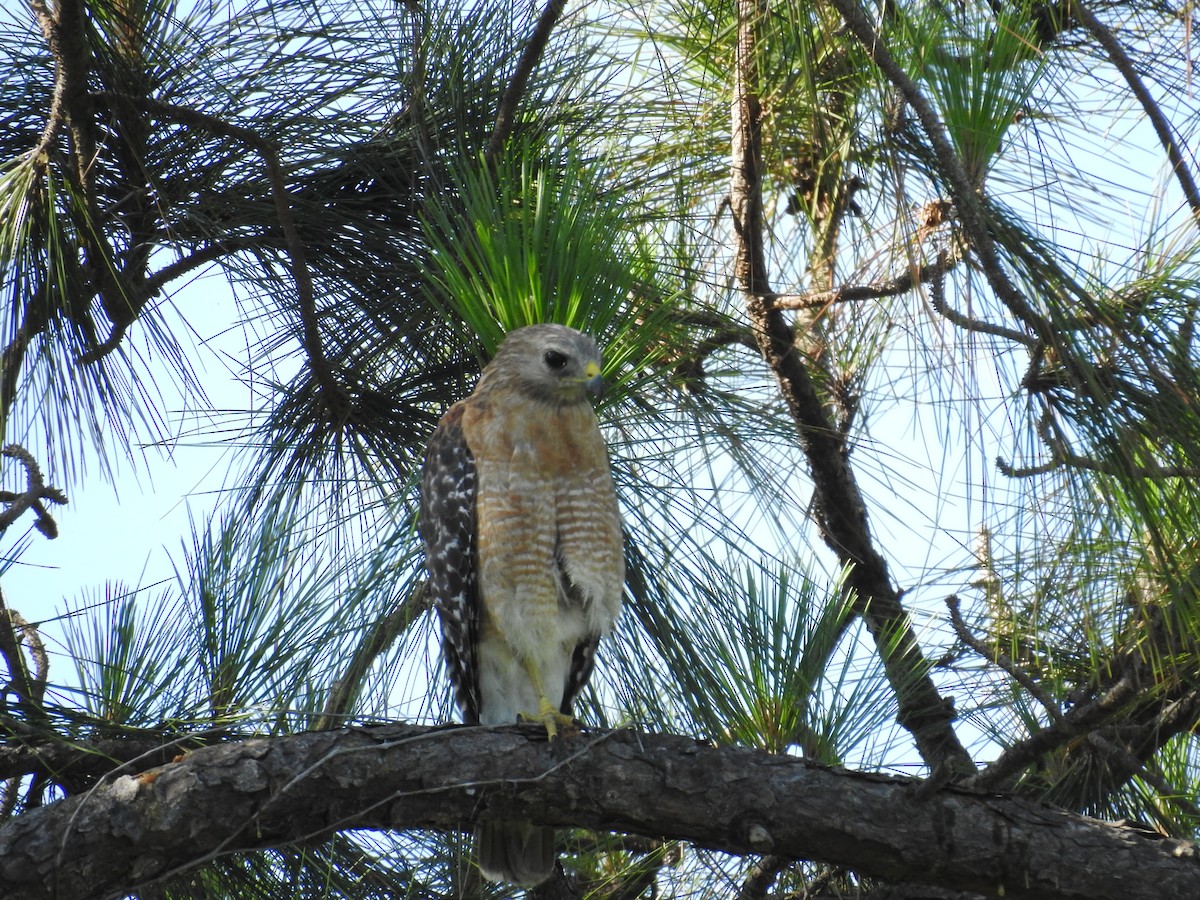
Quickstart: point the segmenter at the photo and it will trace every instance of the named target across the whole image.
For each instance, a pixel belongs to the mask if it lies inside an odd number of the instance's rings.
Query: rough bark
[[[481,815],[515,816],[555,826],[574,825],[685,841],[734,854],[763,854],[816,860],[888,881],[924,883],[987,896],[1132,900],[1200,896],[1200,868],[1194,844],[1166,839],[1016,799],[944,789],[925,797],[914,780],[830,770],[793,757],[708,744],[684,737],[620,731],[578,735],[547,744],[528,729],[441,728],[385,725],[249,740],[201,749],[162,768],[106,781],[91,792],[30,811],[0,829],[0,895],[12,900],[108,898],[223,854],[318,838],[346,828],[464,828]]]

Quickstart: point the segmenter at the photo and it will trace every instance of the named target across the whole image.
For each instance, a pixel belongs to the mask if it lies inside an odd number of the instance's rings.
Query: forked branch
[[[293,216],[290,197],[279,156],[279,151],[275,144],[252,129],[234,124],[196,110],[151,98],[120,95],[121,99],[139,104],[151,115],[171,121],[202,128],[213,134],[233,138],[257,152],[264,163],[278,222],[283,235],[298,298],[302,333],[301,341],[314,376],[324,392],[331,409],[347,411],[351,404],[348,394],[337,378],[323,347],[315,298],[315,291],[302,242]],[[108,341],[82,361],[89,362],[107,353],[118,343],[126,325],[118,323]],[[95,96],[102,98],[110,95],[100,93]]]

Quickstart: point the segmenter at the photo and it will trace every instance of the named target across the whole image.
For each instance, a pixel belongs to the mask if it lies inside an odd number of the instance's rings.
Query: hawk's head
[[[515,329],[506,336],[493,359],[484,370],[483,377],[492,382],[506,382],[532,398],[556,405],[567,405],[585,402],[588,393],[599,394],[603,386],[601,377],[602,359],[595,341],[589,336],[566,326],[555,324],[539,324]]]

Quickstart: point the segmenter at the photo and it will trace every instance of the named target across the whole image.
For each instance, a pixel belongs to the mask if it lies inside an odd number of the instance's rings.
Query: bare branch
[[[1101,756],[1111,756],[1118,760],[1127,771],[1134,773],[1157,791],[1163,803],[1172,803],[1187,815],[1200,820],[1200,808],[1187,797],[1186,792],[1168,782],[1157,773],[1152,771],[1140,760],[1135,757],[1130,751],[1104,736],[1101,732],[1093,732],[1087,735],[1087,742],[1095,748]]]
[[[811,291],[799,294],[771,294],[761,297],[771,308],[793,310],[821,309],[840,303],[882,299],[903,294],[924,283],[943,275],[955,266],[961,260],[942,253],[934,264],[917,262],[901,273],[888,280],[852,285],[844,285],[831,290]]]
[[[1022,669],[1006,654],[997,647],[988,645],[973,636],[962,617],[959,598],[955,595],[950,595],[945,601],[950,613],[951,622],[957,636],[969,647],[985,659],[994,663],[1007,673],[1031,694],[1044,708],[1052,720],[1057,721],[1062,719],[1062,713],[1058,705],[1030,675]]]
[[[953,731],[953,706],[938,694],[887,565],[871,535],[865,502],[849,464],[845,437],[831,421],[802,356],[796,349],[794,332],[779,310],[763,300],[772,294],[766,268],[762,195],[761,106],[757,93],[757,32],[766,14],[765,0],[739,0],[732,114],[732,158],[729,202],[734,232],[734,276],[745,297],[750,324],[762,356],[775,377],[794,422],[813,477],[817,516],[823,539],[850,571],[846,586],[857,594],[858,609],[873,637],[899,705],[899,723],[912,734],[919,752],[931,769],[975,770],[969,756]]]
[[[302,329],[302,341],[310,367],[317,381],[326,393],[331,409],[346,410],[352,405],[345,388],[338,382],[323,349],[315,300],[315,291],[303,246],[292,214],[290,197],[276,145],[253,130],[189,108],[151,98],[120,95],[102,92],[95,95],[100,98],[117,99],[138,104],[152,115],[205,129],[215,134],[234,138],[255,150],[263,160],[271,190],[276,212],[289,257],[291,273],[296,284]],[[80,362],[92,362],[112,349],[103,347],[83,357]],[[114,343],[112,336],[106,344]]]
[[[38,515],[35,525],[46,537],[52,539],[57,536],[57,526],[41,501],[46,500],[59,505],[68,503],[67,497],[60,489],[45,485],[41,470],[33,456],[21,445],[12,443],[0,450],[0,455],[18,460],[25,467],[27,478],[27,487],[24,492],[14,493],[0,490],[0,501],[11,504],[0,516],[0,533],[6,530],[28,509],[34,508]]]
[[[42,704],[48,676],[48,656],[35,626],[25,620],[19,613],[9,608],[0,593],[0,653],[9,672],[8,688],[17,698],[16,705],[24,719],[13,718],[19,732],[41,733],[48,718]],[[6,787],[4,802],[6,806],[15,802],[16,783],[10,781]],[[34,667],[31,673],[21,647],[22,641],[26,645]]]
[[[765,900],[782,872],[791,864],[794,860],[773,854],[769,854],[758,860],[751,868],[744,880],[738,892],[736,900]]]
[[[1092,702],[1076,707],[1049,726],[1010,746],[997,760],[974,776],[965,780],[963,786],[972,790],[1001,790],[1008,786],[1011,779],[1027,767],[1053,750],[1097,729],[1111,717],[1129,704],[1138,694],[1134,677],[1125,676],[1112,685],[1104,694]]]
[[[1022,478],[1043,475],[1060,468],[1069,468],[1122,477],[1131,477],[1153,480],[1173,478],[1200,478],[1200,467],[1156,465],[1146,466],[1135,466],[1098,460],[1075,453],[1068,446],[1064,439],[1052,433],[1043,421],[1037,430],[1050,452],[1050,461],[1032,467],[1016,467],[998,456],[996,463],[998,470],[1007,477]]]
[[[145,291],[147,298],[152,297],[169,283],[207,264],[235,252],[238,248],[238,242],[223,240],[204,246],[170,264],[164,266],[148,278],[145,283]]]
[[[939,255],[938,264],[929,277],[931,302],[933,310],[956,326],[968,332],[990,334],[1031,348],[1039,345],[1038,339],[1021,332],[998,325],[971,318],[950,307],[945,298],[945,274],[952,265],[948,254],[944,250]]]

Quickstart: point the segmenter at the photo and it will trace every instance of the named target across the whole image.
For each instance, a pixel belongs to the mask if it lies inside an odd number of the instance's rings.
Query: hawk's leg
[[[574,719],[571,715],[560,712],[547,698],[539,668],[534,660],[525,656],[521,663],[531,679],[538,697],[538,713],[521,713],[520,718],[527,721],[539,722],[545,727],[548,740],[554,740],[557,736],[560,728],[569,731],[575,727]]]

